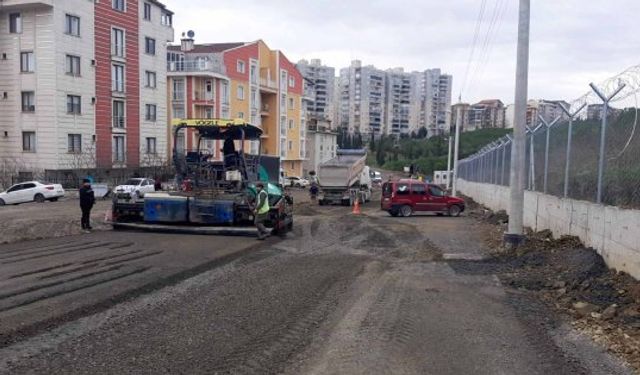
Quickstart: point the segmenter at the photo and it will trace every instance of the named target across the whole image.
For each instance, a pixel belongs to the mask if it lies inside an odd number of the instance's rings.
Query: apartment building
[[[471,106],[469,110],[469,124],[468,129],[469,131],[487,128],[504,128],[505,124],[505,108],[503,103],[497,99],[489,99],[487,100],[483,100]]]
[[[428,136],[434,136],[448,134],[451,126],[449,110],[452,102],[452,91],[453,77],[442,73],[440,69],[430,69],[418,73],[418,81],[420,85],[419,94],[420,114],[416,128],[426,127]]]
[[[414,117],[412,122],[412,116],[415,116],[415,106],[412,112],[412,105],[419,102],[416,97],[416,82],[412,74],[403,72],[405,71],[401,68],[386,70],[386,97],[387,101],[385,107],[386,109],[384,119],[386,125],[386,129],[385,133],[393,135],[408,134],[416,130],[415,121]]]
[[[306,141],[307,143],[307,157],[303,164],[303,173],[305,177],[312,171],[317,171],[320,164],[329,160],[335,157],[337,152],[337,132],[332,130],[331,123],[325,120],[311,119],[308,125],[308,129]]]
[[[310,118],[314,118],[323,121],[333,122],[335,109],[334,107],[335,87],[335,69],[331,67],[322,64],[321,59],[313,59],[309,61],[305,60],[301,60],[295,65],[305,79],[309,80],[312,85],[310,85],[310,96],[311,100],[307,102],[307,114]]]
[[[241,118],[263,129],[263,136],[260,143],[252,142],[247,145],[247,152],[280,156],[283,169],[287,175],[301,175],[306,148],[306,119],[303,103],[303,76],[281,51],[270,49],[263,41],[230,43],[194,44],[193,35],[183,36],[180,46],[170,46],[167,53],[169,82],[170,119],[219,117],[224,118]],[[180,134],[176,140],[177,148],[195,149],[194,133]],[[216,157],[220,157],[220,143],[210,142],[206,145]]]
[[[339,86],[339,126],[351,133],[381,135],[385,133],[386,89],[386,72],[369,65],[364,67],[360,60],[354,60],[348,68],[341,68]]]
[[[166,116],[162,116],[166,104],[164,86],[165,76],[163,47],[173,38],[172,13],[157,1],[116,0],[99,2],[80,0],[62,1],[14,1],[0,6],[0,113],[0,157],[19,160],[25,173],[75,169],[141,166],[143,153],[155,153],[155,145],[165,142]]]
[[[461,120],[460,127],[460,131],[463,132],[473,130],[475,130],[470,128],[469,117],[470,110],[471,106],[467,103],[457,103],[451,106],[451,119],[450,121],[451,125],[451,129],[455,130],[455,126],[457,126],[457,121],[459,115]]]
[[[405,72],[401,67],[382,71],[372,66],[363,66],[357,59],[347,68],[341,69],[338,88],[338,111],[337,124],[351,133],[401,135],[416,132],[423,127],[427,129],[429,136],[448,134],[450,126],[450,113],[452,86],[452,75],[442,74],[441,69],[432,69],[421,72]]]

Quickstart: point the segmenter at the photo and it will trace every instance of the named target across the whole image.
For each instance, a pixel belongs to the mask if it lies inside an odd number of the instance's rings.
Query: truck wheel
[[[400,212],[399,210],[400,215],[404,217],[408,217],[412,215],[412,208],[408,205],[402,205],[404,206],[400,207]]]
[[[453,205],[449,208],[448,212],[449,216],[453,217],[457,217],[460,216],[461,210],[459,206],[457,205]]]
[[[391,210],[389,210],[388,213],[393,217],[397,217],[398,215],[398,211],[393,209]]]
[[[45,197],[41,194],[36,194],[34,198],[34,201],[40,203],[44,203],[45,201]]]

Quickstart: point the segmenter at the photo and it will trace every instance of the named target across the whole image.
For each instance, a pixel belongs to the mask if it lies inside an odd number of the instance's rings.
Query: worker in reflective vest
[[[256,188],[258,193],[256,199],[256,207],[254,211],[255,221],[255,225],[259,232],[258,237],[259,240],[263,240],[269,236],[269,232],[264,224],[268,218],[269,209],[268,192],[264,189],[264,185],[261,181],[256,184]]]

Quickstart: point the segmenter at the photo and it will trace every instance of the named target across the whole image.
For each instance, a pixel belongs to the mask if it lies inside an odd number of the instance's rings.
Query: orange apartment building
[[[187,118],[241,118],[254,125],[261,127],[264,133],[260,143],[262,154],[280,156],[282,169],[287,176],[301,176],[305,151],[305,111],[302,105],[303,79],[301,74],[282,52],[270,49],[263,41],[230,43],[195,44],[192,35],[182,37],[181,46],[168,46],[168,102],[169,125],[174,119]],[[194,133],[179,134],[176,146],[190,151],[196,147]],[[221,142],[209,142],[205,146],[216,158],[220,158]],[[244,149],[254,154],[258,153],[258,142],[248,142]],[[175,138],[169,128],[169,140]]]

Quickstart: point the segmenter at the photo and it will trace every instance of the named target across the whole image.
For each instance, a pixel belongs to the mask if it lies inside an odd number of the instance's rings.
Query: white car
[[[117,198],[127,200],[132,199],[136,200],[140,198],[143,198],[145,194],[151,192],[155,192],[155,181],[151,179],[143,178],[131,178],[123,184],[117,186],[114,190]]]
[[[286,178],[288,185],[294,187],[300,187],[304,188],[308,186],[310,184],[308,180],[295,176],[290,176]]]
[[[63,188],[60,184],[45,184],[35,181],[30,181],[12,185],[7,191],[0,193],[0,206],[7,204],[17,204],[35,201],[41,203],[48,200],[54,202],[65,195],[65,192]]]

